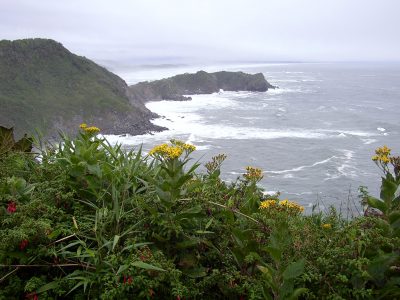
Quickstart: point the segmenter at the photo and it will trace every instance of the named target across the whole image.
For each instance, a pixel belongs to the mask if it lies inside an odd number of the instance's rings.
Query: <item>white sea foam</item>
[[[295,89],[291,88],[287,88],[279,87],[280,88],[273,89],[269,89],[266,93],[270,94],[271,95],[276,95],[288,93],[301,93],[308,92],[307,90],[299,89],[300,88]]]
[[[274,191],[270,190],[272,191],[264,191],[262,192],[264,196],[265,195],[268,196],[268,195],[273,196],[277,194],[278,192],[279,191]]]
[[[333,156],[321,161],[318,161],[310,165],[305,165],[290,169],[285,170],[273,171],[264,171],[264,173],[277,174],[284,174],[294,172],[298,172],[308,168],[312,168],[318,165],[325,164],[335,158],[337,157],[335,156]]]
[[[340,165],[336,167],[337,172],[333,174],[326,173],[327,177],[323,180],[325,181],[337,179],[343,176],[344,177],[348,177],[355,178],[359,176],[359,171],[352,163],[352,161],[354,157],[355,152],[351,150],[345,149],[338,149],[338,151],[342,152],[342,161]]]
[[[381,132],[385,132],[386,130],[386,129],[382,127],[378,127],[377,130]]]
[[[361,139],[365,145],[371,144],[377,142],[377,140],[375,139]]]
[[[287,179],[295,177],[294,176],[294,175],[290,173],[286,174],[282,177],[286,179]]]
[[[367,137],[376,136],[376,134],[371,132],[360,131],[350,130],[342,130],[324,129],[320,129],[316,131],[318,131],[328,133],[336,134],[338,135],[342,133],[346,135],[349,135],[363,137]]]

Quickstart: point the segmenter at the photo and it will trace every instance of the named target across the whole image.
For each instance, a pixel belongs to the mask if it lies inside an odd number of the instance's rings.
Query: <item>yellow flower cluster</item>
[[[333,226],[329,223],[324,223],[326,224],[322,224],[322,228],[327,229],[331,229],[332,227]]]
[[[268,209],[274,207],[276,207],[278,205],[276,200],[264,200],[266,201],[262,201],[260,205],[259,209]]]
[[[151,149],[149,153],[149,155],[153,156],[155,155],[159,155],[163,157],[172,159],[180,157],[180,156],[183,152],[183,150],[181,147],[175,146],[171,146],[165,143],[164,144],[158,145]]]
[[[100,132],[100,129],[98,127],[92,126],[90,127],[88,127],[84,129],[87,133],[91,133],[92,134]]]
[[[302,212],[304,211],[304,207],[294,202],[290,201],[287,199],[280,201],[279,204],[280,205],[291,210]]]
[[[153,156],[158,155],[164,158],[173,159],[178,158],[182,155],[183,151],[192,152],[196,149],[194,145],[187,144],[181,141],[177,140],[171,140],[171,146],[166,143],[159,145],[156,146],[150,150],[149,155]]]
[[[290,201],[287,199],[281,201],[273,200],[268,200],[262,201],[259,207],[259,209],[273,209],[289,211],[294,212],[302,212],[304,211],[304,207],[294,202]]]
[[[261,169],[248,166],[247,168],[246,166],[246,171],[247,171],[243,176],[245,179],[250,180],[260,180],[263,178],[262,171]]]
[[[88,127],[86,123],[81,123],[79,127],[86,132],[92,134],[100,132],[100,129],[98,127],[92,126]]]
[[[196,150],[196,147],[193,145],[185,143],[182,141],[174,139],[170,140],[171,144],[179,147],[187,151],[192,152]]]
[[[391,149],[389,148],[385,145],[385,146],[378,148],[375,150],[375,154],[377,154],[372,157],[372,160],[376,162],[380,162],[383,164],[388,164],[390,161],[390,157]]]

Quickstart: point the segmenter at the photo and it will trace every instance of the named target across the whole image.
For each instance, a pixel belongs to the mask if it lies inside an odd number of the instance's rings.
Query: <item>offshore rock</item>
[[[270,84],[264,77],[263,73],[252,74],[248,74],[241,72],[231,72],[223,71],[212,73],[208,73],[204,71],[200,71],[194,74],[187,73],[164,79],[148,82],[141,82],[129,87],[131,98],[138,101],[173,100],[183,101],[192,99],[185,95],[204,94],[209,94],[217,92],[221,90],[230,91],[243,91],[264,92],[275,87]]]

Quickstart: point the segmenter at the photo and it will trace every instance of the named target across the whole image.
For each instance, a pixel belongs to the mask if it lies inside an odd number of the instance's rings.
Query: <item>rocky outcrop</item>
[[[262,73],[252,74],[248,74],[241,72],[230,72],[224,71],[212,73],[208,73],[204,71],[200,71],[194,74],[183,74],[164,79],[148,82],[142,82],[129,87],[131,99],[138,101],[171,100],[190,100],[191,98],[185,95],[204,94],[209,94],[217,92],[221,89],[227,91],[248,91],[263,92],[275,87],[268,83]]]
[[[101,128],[103,133],[123,134],[121,133],[141,134],[151,131],[164,129],[154,125],[149,120],[156,116],[146,108],[142,102],[130,98],[130,92],[124,80],[88,59],[73,54],[56,41],[45,39],[25,39],[13,41],[4,40],[0,41],[0,125],[15,128],[17,136],[27,133],[32,133],[37,129],[48,137],[58,137],[58,131],[69,133],[76,132],[78,125],[83,122],[92,124]]]

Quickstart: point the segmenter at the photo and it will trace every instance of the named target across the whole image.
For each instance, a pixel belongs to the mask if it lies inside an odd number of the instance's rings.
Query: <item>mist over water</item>
[[[222,176],[224,180],[234,180],[243,173],[246,166],[255,166],[264,169],[264,178],[260,184],[268,191],[280,191],[282,195],[307,206],[319,199],[326,205],[332,204],[338,207],[342,201],[346,202],[350,192],[355,202],[359,185],[368,186],[369,191],[376,196],[380,183],[380,172],[371,159],[375,148],[387,144],[397,156],[400,152],[400,64],[366,63],[318,63],[312,64],[301,63],[297,64],[274,64],[231,66],[162,68],[158,69],[145,69],[118,73],[130,83],[167,77],[175,74],[202,69],[209,71],[226,70],[239,70],[251,73],[262,72],[270,83],[280,88],[263,93],[239,92],[222,92],[210,95],[194,95],[192,101],[180,102],[169,101],[149,102],[146,107],[163,117],[153,120],[155,124],[167,127],[169,131],[141,136],[107,136],[111,141],[122,143],[127,149],[142,144],[145,151],[157,144],[176,138],[192,143],[198,147],[194,157],[205,164],[212,156],[224,152],[229,156],[223,165]]]

